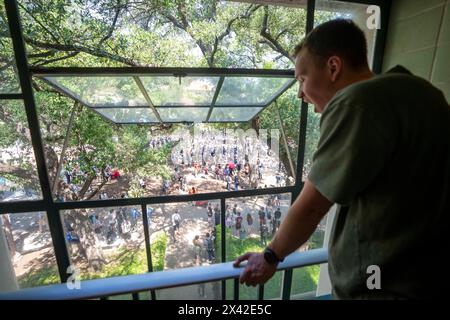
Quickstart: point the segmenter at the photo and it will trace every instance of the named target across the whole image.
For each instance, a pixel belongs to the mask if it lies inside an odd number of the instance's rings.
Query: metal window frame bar
[[[227,261],[226,250],[226,203],[225,198],[221,198],[220,200],[221,216],[221,262],[223,263]],[[222,293],[221,291],[222,299],[222,300],[226,300],[226,282],[224,279],[221,283],[222,287]]]
[[[56,91],[65,96],[67,96],[78,102],[81,105],[90,109],[101,117],[105,119],[107,121],[112,124],[118,124],[113,121],[107,117],[98,112],[93,106],[84,101],[76,94],[70,90],[66,88],[64,89],[57,85],[50,79],[44,78],[40,78],[43,82],[55,89]]]
[[[286,270],[285,269],[283,276],[283,280],[282,289],[283,287],[281,299],[284,300],[290,300],[291,291],[292,285],[293,273],[293,269],[291,268]]]
[[[105,199],[101,200],[90,200],[61,202],[54,202],[54,206],[59,210],[82,209],[92,208],[111,207],[142,205],[184,202],[225,199],[275,194],[291,193],[295,190],[295,186],[286,186],[284,187],[275,187],[264,189],[256,189],[233,191],[228,191],[208,193],[200,193],[189,195],[177,195],[159,196],[136,198]],[[9,202],[4,202],[0,203],[0,213],[17,213],[24,212],[29,206],[33,209],[32,211],[46,210],[46,203],[41,200],[26,202],[27,201]]]
[[[264,285],[259,285],[258,290],[258,300],[264,300]]]
[[[304,160],[306,144],[306,134],[308,111],[308,104],[302,99],[301,103],[300,118],[300,127],[298,149],[297,158],[297,162],[295,184],[295,189],[292,194],[291,201],[291,205],[296,200],[300,193],[303,187],[303,183],[302,178],[303,174]],[[307,0],[307,13],[305,34],[307,34],[313,29],[314,25],[314,19],[316,0]],[[285,280],[288,279],[292,280],[292,270],[288,271],[285,271],[283,275],[282,294],[282,298],[290,294],[291,288],[291,284],[286,283]]]
[[[148,108],[148,105],[96,105],[91,108],[98,109],[127,109],[144,108]],[[200,108],[209,109],[212,105],[195,105],[175,104],[170,105],[154,105],[155,108],[164,109],[169,108],[167,109],[174,108]],[[241,108],[254,107],[261,108],[266,106],[266,104],[254,104],[236,105],[230,104],[228,105],[217,105],[214,107],[221,108]]]
[[[233,283],[233,299],[234,301],[238,301],[239,299],[239,288],[240,290],[239,278],[234,278]]]
[[[139,296],[139,292],[133,292],[132,295],[132,300],[136,300],[134,301],[139,300],[140,300]]]
[[[297,80],[295,79],[288,83],[284,86],[269,100],[268,104],[250,119],[246,121],[244,122],[246,122],[250,121],[258,116],[268,107],[278,99],[284,92],[288,90],[295,84]],[[219,107],[218,105],[217,107]]]
[[[108,122],[114,125],[125,124],[151,124],[158,125],[162,123],[156,121],[154,122],[117,122],[112,119],[109,117],[99,112],[96,108],[92,108],[91,110],[98,115],[103,118]],[[151,110],[151,109],[148,106],[144,108]],[[108,108],[104,108],[102,109],[106,109]],[[101,109],[103,108],[98,108]]]
[[[380,20],[381,29],[377,30],[375,42],[373,59],[372,64],[372,69],[374,73],[378,74],[382,73],[384,53],[386,43],[389,24],[389,20],[392,0],[385,0],[383,1],[371,1],[370,0],[371,4],[378,5],[380,8],[381,22]]]
[[[307,115],[308,117],[308,105],[302,98],[301,102],[300,121],[299,138],[297,160],[296,175],[295,184],[295,190],[292,195],[291,201],[294,202],[300,193],[303,186],[302,178],[303,172],[306,141]],[[307,0],[307,12],[306,27],[305,34],[307,34],[313,29],[314,23],[315,4],[316,0]]]
[[[164,123],[163,122],[151,99],[149,95],[140,78],[136,76],[132,76],[134,80],[141,92],[148,104],[148,107],[150,107],[154,114],[156,116],[160,123]]]
[[[153,272],[153,265],[151,251],[151,247],[149,229],[147,209],[146,203],[141,205],[143,224],[144,232],[146,255],[148,267],[148,272]],[[156,294],[154,290],[150,290],[151,300],[156,300]]]
[[[84,106],[88,107],[89,108],[96,108],[91,104],[86,101],[85,101],[77,94],[68,88],[67,88],[56,83],[51,79],[47,78],[42,78],[38,78],[45,83],[50,86],[63,95],[67,96],[78,102]]]
[[[14,52],[15,59],[28,122],[34,154],[36,161],[39,180],[45,206],[48,222],[60,278],[61,282],[66,282],[68,278],[67,270],[70,264],[69,256],[65,240],[61,217],[53,202],[50,182],[47,170],[43,145],[41,137],[37,112],[31,80],[29,65],[27,59],[22,27],[20,19],[18,6],[16,0],[5,0],[5,6]]]
[[[210,121],[206,122],[204,121],[200,122],[192,121],[166,121],[163,123],[170,123],[185,124],[204,123],[247,123],[253,119],[248,119],[250,120],[236,121]],[[117,125],[134,125],[153,124],[161,124],[158,122],[114,122],[110,119],[106,119],[110,122]],[[101,114],[98,115],[102,116]]]
[[[83,77],[112,76],[143,76],[147,75],[156,76],[165,76],[172,75],[176,77],[183,76],[203,76],[207,77],[216,76],[222,76],[245,77],[253,76],[274,78],[278,77],[285,78],[293,77],[294,70],[290,69],[257,69],[235,68],[231,69],[227,68],[195,68],[173,67],[54,67],[50,68],[30,67],[30,73],[34,76],[41,78],[55,76],[62,76],[66,77],[83,75]]]
[[[10,94],[0,94],[0,100],[22,100],[23,98],[23,94],[19,93],[12,93]]]
[[[225,79],[225,77],[223,76],[221,76],[217,85],[216,88],[213,98],[211,102],[211,106],[210,107],[206,118],[206,122],[208,122],[210,118],[212,112],[215,105]]]

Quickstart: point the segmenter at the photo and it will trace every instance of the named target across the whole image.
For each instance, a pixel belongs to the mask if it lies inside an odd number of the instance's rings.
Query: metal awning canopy
[[[102,68],[31,68],[31,73],[59,91],[93,110],[111,122],[123,124],[137,124],[219,122],[246,122],[253,119],[295,83],[294,70],[225,69],[219,68],[168,68],[136,67]]]

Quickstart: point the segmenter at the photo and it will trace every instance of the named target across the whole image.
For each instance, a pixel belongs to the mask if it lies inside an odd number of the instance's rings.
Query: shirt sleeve
[[[320,137],[317,150],[314,155],[312,167],[308,177],[309,180],[321,194],[331,201],[343,205],[349,205],[357,195],[370,185],[387,163],[392,151],[391,143],[387,139],[388,135],[383,126],[382,114],[376,106],[370,106],[349,105],[342,101],[334,104],[330,104],[322,115],[320,129]]]

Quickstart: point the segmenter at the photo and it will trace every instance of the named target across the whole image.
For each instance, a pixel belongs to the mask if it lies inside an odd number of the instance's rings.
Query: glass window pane
[[[306,133],[306,140],[304,162],[302,180],[306,181],[312,167],[313,157],[314,154],[317,149],[318,144],[320,135],[320,114],[313,111],[311,104],[308,108],[308,113]]]
[[[98,108],[93,110],[95,110],[106,117],[114,122],[121,123],[121,122],[125,123],[129,122],[136,123],[159,122],[154,113],[152,109],[148,108]]]
[[[218,282],[211,282],[205,283],[166,289],[158,290],[156,292],[156,296],[157,300],[221,300],[221,294],[222,290],[221,288],[222,284],[219,280]],[[145,300],[145,295],[144,297],[142,300]]]
[[[239,284],[239,300],[257,300],[258,298],[258,294],[259,288],[257,285],[256,287],[248,286],[245,284]],[[226,280],[226,300],[233,300],[234,298],[234,291],[235,283],[234,279],[229,279],[231,280]]]
[[[291,202],[291,193],[280,194],[230,199],[226,200],[226,219],[227,231],[226,235],[227,257],[227,261],[231,261],[243,254],[250,251],[257,252],[262,251],[272,238],[286,214]]]
[[[199,265],[207,265],[220,261],[220,255],[215,253],[220,246],[216,235],[220,230],[220,201],[214,200],[212,201],[197,201],[186,203],[175,203],[152,205],[147,208],[149,218],[150,240],[153,249],[153,243],[159,239],[164,245],[159,245],[156,247],[165,247],[159,258],[153,260],[155,270],[177,269]],[[175,222],[179,217],[179,223]],[[207,235],[210,235],[212,243]],[[174,227],[177,223],[179,227]],[[159,264],[158,259],[162,261]]]
[[[47,217],[45,212],[34,212],[30,213],[26,213],[4,214],[0,216],[0,241],[6,240],[8,251],[0,252],[1,259],[10,258],[3,256],[9,254],[19,288],[24,288],[59,283],[60,280],[50,232],[48,226]]]
[[[74,76],[53,76],[44,78],[66,91],[85,103],[94,107],[111,106],[149,106],[138,86],[132,77],[120,76],[115,77],[97,76],[88,77]]]
[[[291,299],[297,299],[304,300],[314,298],[316,295],[317,286],[320,272],[320,265],[315,265],[307,267],[301,268],[297,268],[293,270],[293,274],[291,292]]]
[[[278,98],[276,103],[272,104],[258,115],[261,127],[269,131],[271,136],[271,146],[274,153],[279,155],[280,165],[275,171],[280,173],[282,177],[280,182],[284,182],[288,185],[294,185],[297,168],[297,161],[299,144],[300,116],[301,102],[298,98],[298,83],[296,83]],[[277,114],[278,112],[282,121],[284,131],[281,127]],[[277,185],[275,172],[273,175],[273,185]],[[307,122],[309,125],[309,117]]]
[[[0,100],[0,201],[8,201],[29,200],[42,199],[42,195],[38,177],[36,163],[33,150],[24,106],[22,101]]]
[[[131,300],[133,299],[131,294],[121,294],[123,295],[118,295],[110,296],[109,295],[108,300]]]
[[[291,194],[277,194],[275,195],[269,195],[231,199],[226,199],[226,243],[227,261],[232,261],[241,255],[247,252],[261,252],[271,240],[281,222],[284,218],[291,203]],[[264,291],[265,297],[275,298],[280,296],[280,282],[281,276],[278,271],[271,280],[267,284]],[[253,299],[257,299],[258,295],[258,288],[251,288],[241,285],[239,296],[239,300]],[[227,281],[227,298],[233,298],[233,281]]]
[[[338,18],[342,18],[351,19],[361,28],[365,35],[367,40],[367,49],[369,66],[372,65],[377,30],[376,28],[370,29],[367,26],[367,20],[369,16],[367,9],[370,4],[344,2],[340,1],[318,0],[316,3],[316,8],[314,18],[314,25],[316,26],[324,22]]]
[[[277,271],[272,278],[267,281],[264,287],[264,300],[279,300],[281,299],[282,291],[281,293],[282,287],[283,277],[284,271]]]
[[[230,105],[252,105],[256,104],[263,105],[267,104],[272,97],[286,84],[291,81],[291,79],[281,78],[259,77],[226,77],[222,86],[217,100],[215,106]]]
[[[310,299],[311,297],[315,297],[320,271],[320,265],[315,265],[307,267],[294,269],[293,274],[293,280],[291,290],[291,294],[293,299]],[[327,219],[325,216],[318,225],[315,231],[304,245],[297,250],[299,251],[304,251],[316,249],[323,248],[324,242]]]
[[[209,120],[209,121],[214,122],[237,121],[235,122],[244,121],[248,121],[253,118],[256,114],[263,109],[260,107],[214,107]]]
[[[72,266],[76,268],[82,280],[132,274],[140,274],[148,271],[143,228],[142,215],[139,207],[129,206],[125,207],[84,209],[61,211],[62,218],[66,241]]]
[[[12,43],[5,11],[4,2],[0,2],[0,34],[2,35],[0,38],[0,94],[20,93],[21,91],[17,75],[17,69],[14,54]]]
[[[153,270],[158,271],[208,265],[221,262],[220,249],[220,236],[216,240],[216,235],[220,234],[221,226],[220,201],[215,200],[211,201],[198,201],[186,203],[175,203],[152,205],[147,207],[152,255]],[[220,299],[221,291],[220,282],[160,290],[157,291],[157,299],[163,300],[208,299]]]
[[[175,107],[170,107],[168,108],[156,108],[163,122],[184,122],[182,121],[191,122],[205,122],[210,108],[205,108],[205,107],[201,108]]]
[[[156,77],[141,77],[142,82],[147,90],[151,100],[155,106],[171,106],[190,105],[194,106],[199,105],[210,105],[212,101],[215,92],[219,77],[197,77],[191,76],[187,77],[161,76]]]

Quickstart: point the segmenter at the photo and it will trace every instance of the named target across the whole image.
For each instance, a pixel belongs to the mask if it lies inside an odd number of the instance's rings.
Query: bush
[[[167,234],[164,232],[159,232],[161,233],[157,234],[151,246],[152,259],[153,271],[163,271],[164,269],[165,254],[168,240],[167,238]]]

